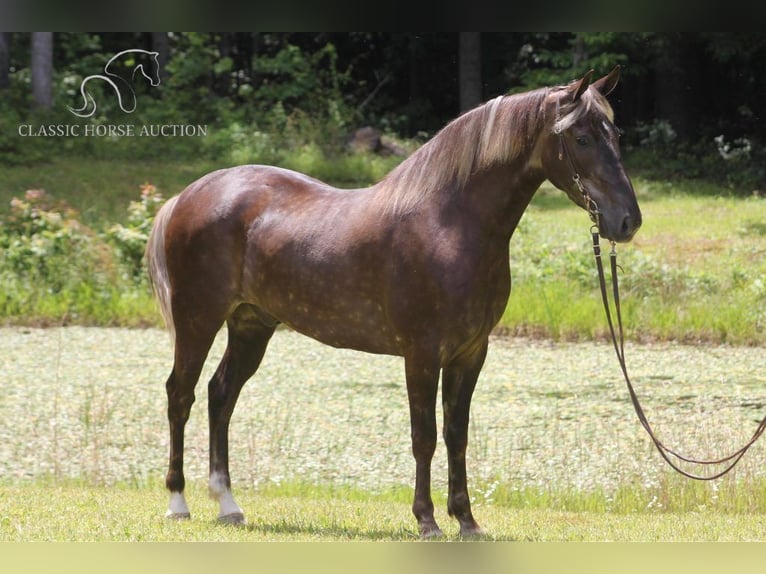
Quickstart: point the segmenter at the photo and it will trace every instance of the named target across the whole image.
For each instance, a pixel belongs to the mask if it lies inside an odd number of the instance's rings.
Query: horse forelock
[[[614,122],[614,112],[607,99],[594,89],[587,89],[577,101],[560,107],[558,112],[558,116],[553,125],[553,132],[558,134],[568,129],[584,116],[591,113],[597,113],[603,115],[612,123]]]
[[[407,212],[430,195],[450,186],[463,187],[472,175],[494,165],[511,161],[533,150],[536,134],[541,132],[545,122],[544,103],[548,90],[540,89],[529,92],[508,96],[499,96],[463,114],[448,124],[438,133],[384,178],[378,186],[387,208],[398,213]]]

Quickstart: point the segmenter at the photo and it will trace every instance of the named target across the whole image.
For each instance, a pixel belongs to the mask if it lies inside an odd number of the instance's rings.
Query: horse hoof
[[[231,525],[241,526],[247,524],[243,513],[237,512],[232,513],[221,516],[218,517],[218,522],[222,524]]]
[[[438,538],[443,537],[443,533],[441,529],[435,524],[431,525],[421,525],[420,530],[420,539],[426,540]]]
[[[474,525],[469,527],[461,527],[460,532],[460,537],[469,539],[474,538],[481,538],[485,533],[478,525]]]
[[[165,515],[165,518],[171,520],[190,520],[190,512],[175,512],[168,510]]]

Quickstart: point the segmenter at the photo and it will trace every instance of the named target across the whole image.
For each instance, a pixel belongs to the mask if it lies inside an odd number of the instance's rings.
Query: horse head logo
[[[136,96],[133,88],[135,75],[139,72],[153,87],[160,84],[158,53],[139,49],[133,49],[120,52],[111,58],[104,67],[104,74],[92,75],[84,78],[80,86],[80,93],[84,104],[78,109],[67,106],[73,114],[84,118],[93,116],[98,108],[93,96],[88,90],[88,84],[95,81],[103,81],[113,89],[117,97],[120,109],[126,113],[133,113],[136,108]],[[120,67],[131,71],[129,77],[124,77],[114,69]]]

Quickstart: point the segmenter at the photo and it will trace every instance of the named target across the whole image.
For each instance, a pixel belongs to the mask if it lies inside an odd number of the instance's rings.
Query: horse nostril
[[[636,232],[641,225],[641,219],[640,215],[636,218],[630,215],[626,215],[623,219],[620,228],[620,234],[625,238],[630,239]]]
[[[642,220],[640,212],[637,216],[627,215],[624,217],[620,226],[619,234],[628,241],[636,233],[641,226]]]
[[[631,225],[631,220],[630,216],[626,216],[623,220],[621,228],[621,233],[623,234],[627,234],[631,228],[630,223]]]

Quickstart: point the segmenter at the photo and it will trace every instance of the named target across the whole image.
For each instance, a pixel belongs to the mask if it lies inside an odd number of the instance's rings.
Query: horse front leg
[[[460,522],[460,534],[465,537],[480,535],[482,531],[472,514],[467,486],[466,457],[470,405],[473,392],[486,356],[487,346],[486,341],[481,349],[469,356],[444,368],[442,395],[444,418],[443,433],[448,455],[449,488],[448,499],[448,513]]]
[[[421,537],[428,538],[443,535],[434,518],[434,507],[431,496],[431,463],[435,450],[437,435],[435,412],[439,373],[438,360],[434,357],[425,359],[414,356],[405,358],[405,366],[411,425],[412,450],[416,465],[416,480],[414,498],[412,509],[417,520]]]

